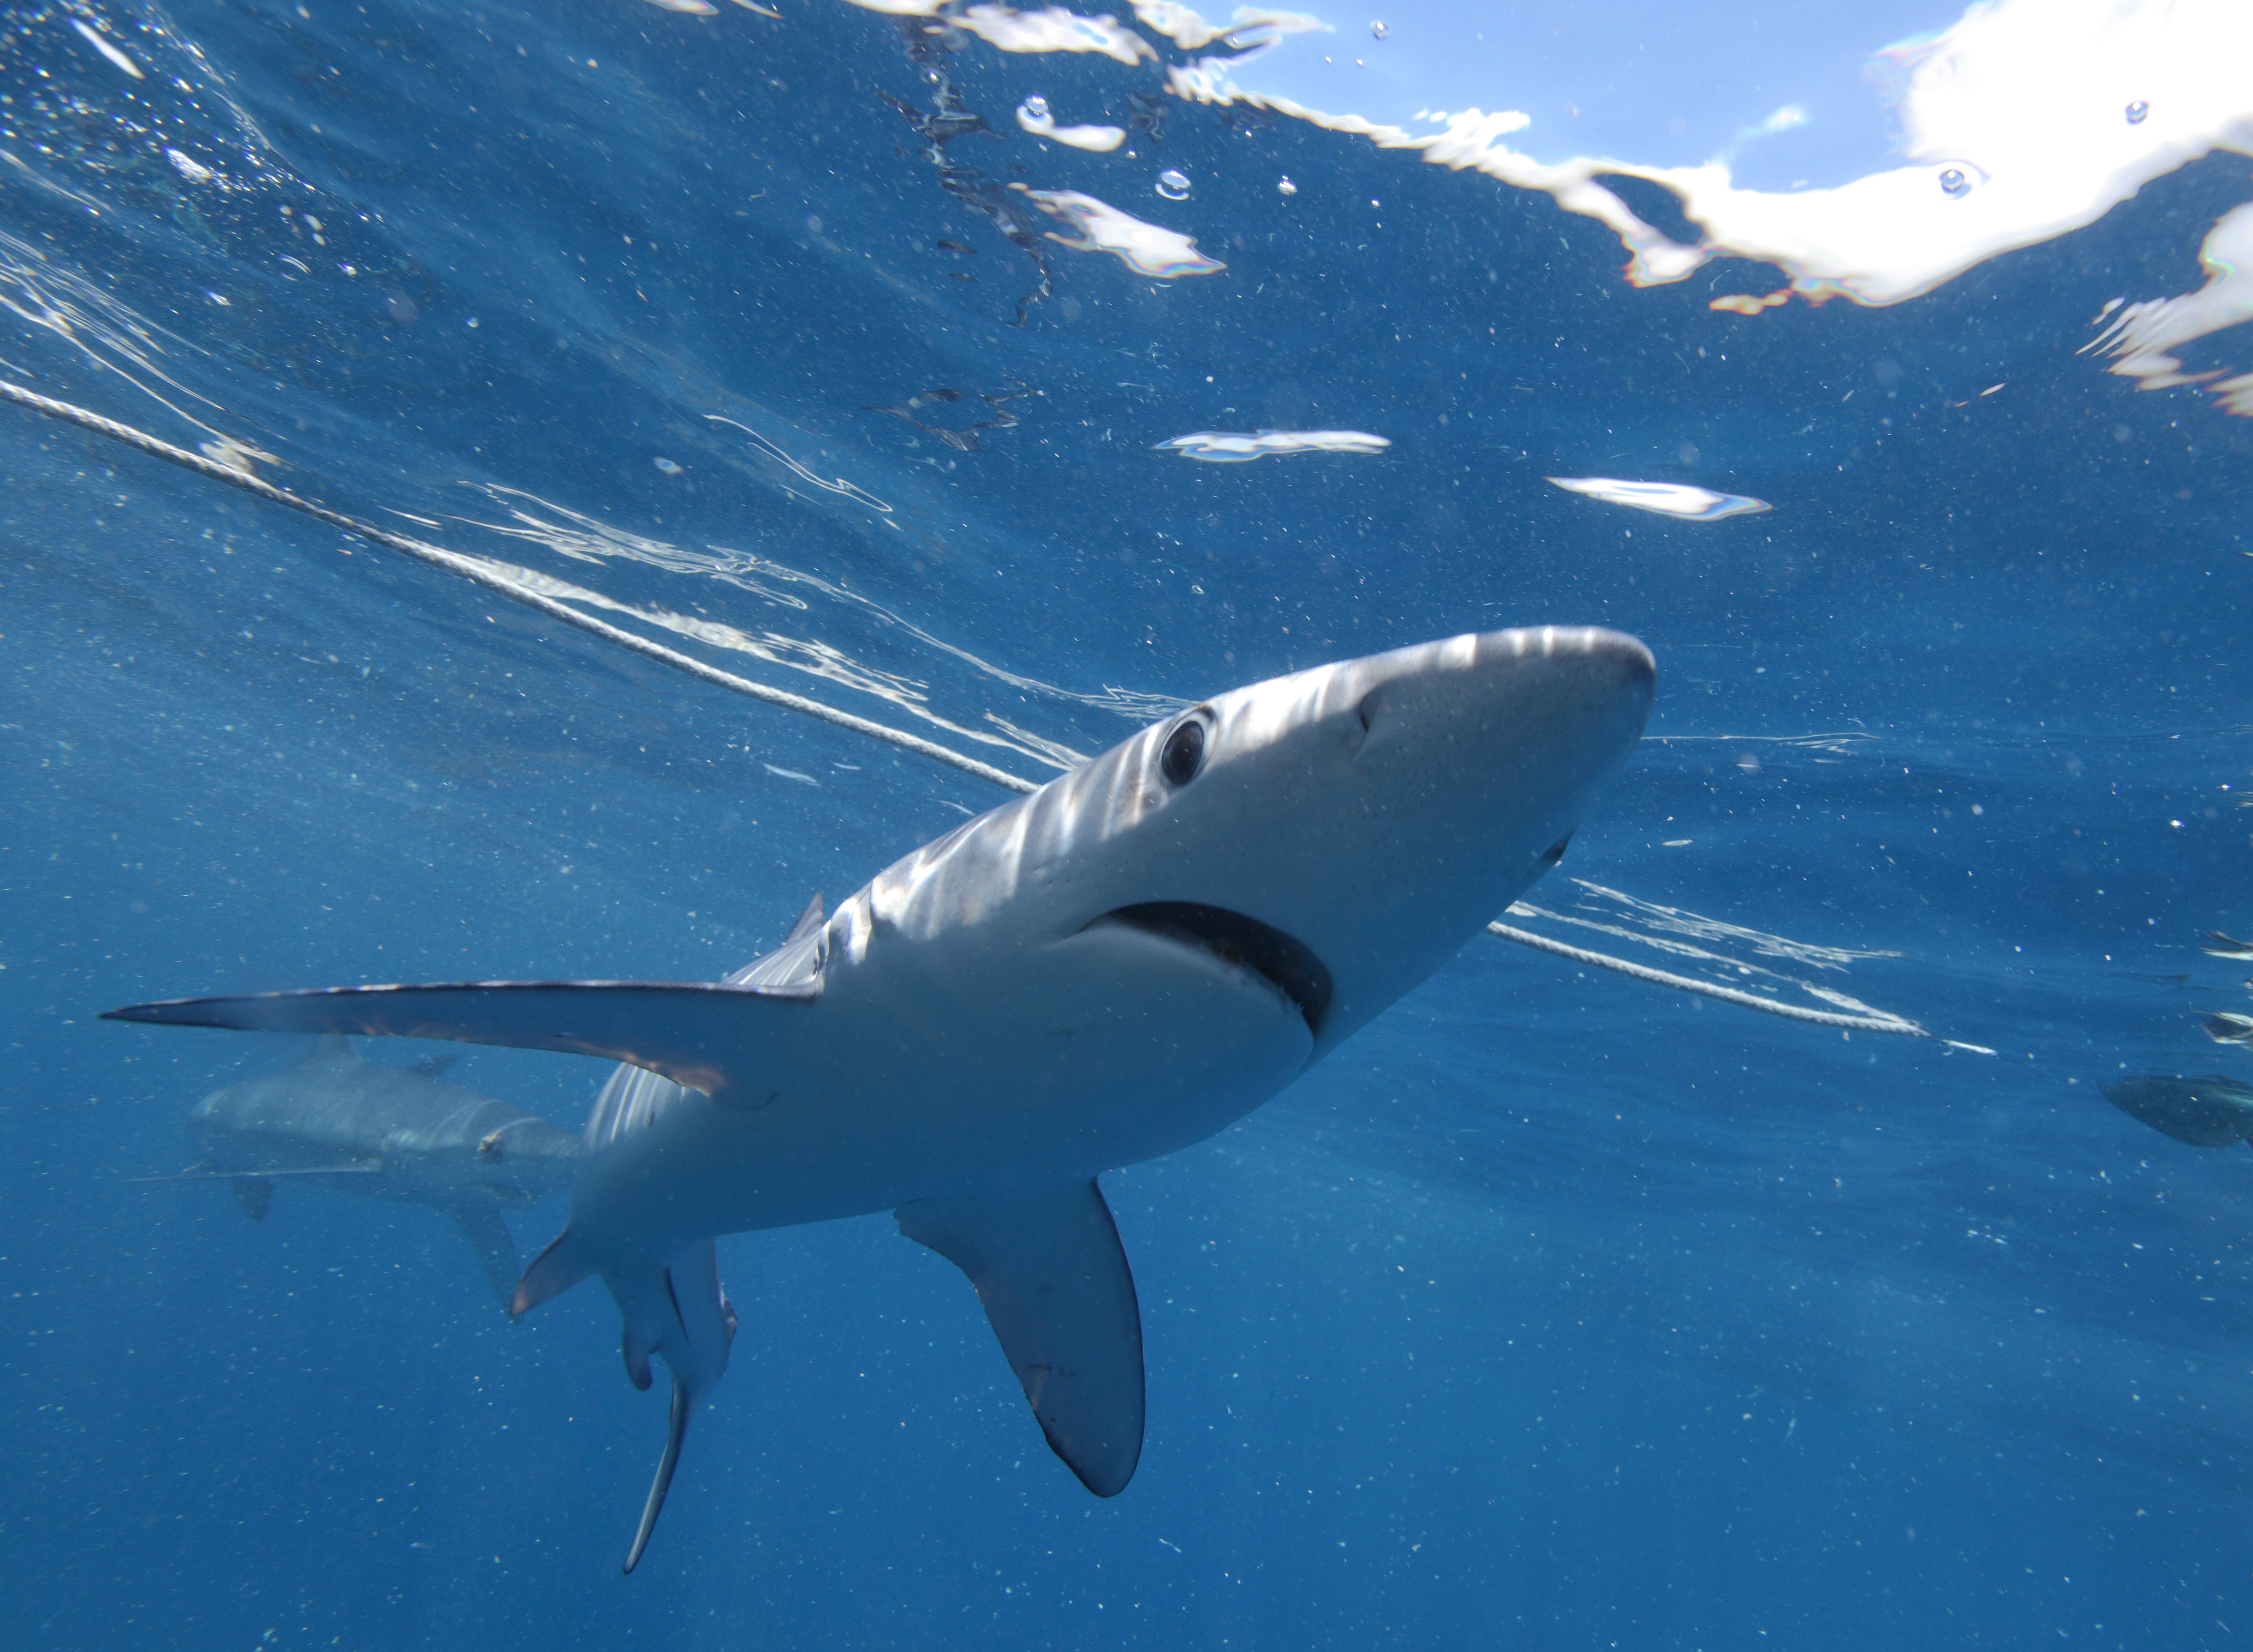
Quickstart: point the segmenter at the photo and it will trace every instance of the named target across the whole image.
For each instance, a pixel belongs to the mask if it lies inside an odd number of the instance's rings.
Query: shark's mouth
[[[1330,972],[1312,950],[1288,934],[1249,917],[1221,908],[1186,902],[1152,902],[1116,909],[1096,921],[1119,923],[1177,944],[1198,948],[1231,965],[1249,970],[1265,979],[1298,1007],[1311,1032],[1318,1035],[1335,990]]]

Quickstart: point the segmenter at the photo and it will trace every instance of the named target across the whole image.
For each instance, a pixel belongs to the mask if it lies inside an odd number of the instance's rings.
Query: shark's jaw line
[[[1161,901],[1133,904],[1110,911],[1087,927],[1115,923],[1169,942],[1195,949],[1259,976],[1296,1007],[1312,1035],[1319,1037],[1335,988],[1329,970],[1311,949],[1288,934],[1247,915],[1202,903]]]

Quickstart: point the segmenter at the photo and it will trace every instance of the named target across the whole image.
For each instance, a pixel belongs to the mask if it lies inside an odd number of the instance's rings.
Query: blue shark
[[[1097,1177],[1202,1142],[1262,1105],[1437,970],[1559,859],[1594,799],[1641,738],[1656,675],[1642,643],[1603,629],[1536,628],[1468,635],[1301,672],[1217,695],[1142,730],[1092,763],[955,829],[896,862],[826,916],[818,896],[781,948],[718,982],[485,982],[345,988],[145,1004],[108,1012],[115,1020],[235,1029],[404,1035],[582,1053],[620,1063],[589,1119],[567,1227],[526,1272],[513,1298],[519,1313],[595,1274],[619,1303],[629,1377],[645,1388],[653,1356],[666,1363],[674,1386],[667,1443],[625,1569],[638,1562],[666,1496],[690,1416],[725,1370],[735,1320],[718,1283],[713,1236],[881,1212],[967,1275],[1051,1448],[1097,1496],[1118,1495],[1140,1462],[1145,1406],[1140,1314],[1128,1265]]]
[[[503,1307],[511,1305],[517,1283],[516,1253],[501,1210],[529,1203],[569,1183],[580,1144],[568,1132],[439,1077],[454,1058],[440,1055],[401,1070],[367,1063],[345,1037],[327,1035],[287,1070],[218,1090],[199,1101],[186,1118],[186,1131],[202,1154],[197,1166],[179,1175],[147,1181],[226,1181],[251,1219],[265,1219],[276,1180],[285,1178],[357,1195],[420,1204],[450,1216],[469,1237]]]

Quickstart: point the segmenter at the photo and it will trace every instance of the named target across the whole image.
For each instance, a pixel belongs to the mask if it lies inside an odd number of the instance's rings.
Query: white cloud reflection
[[[2140,389],[2153,390],[2184,385],[2203,385],[2233,413],[2253,417],[2253,372],[2226,377],[2226,367],[2187,373],[2173,352],[2198,338],[2253,318],[2253,202],[2233,210],[2217,223],[2201,247],[2201,261],[2208,279],[2200,290],[2179,296],[2131,304],[2111,315],[2105,332],[2083,351],[2115,358],[2110,372],[2137,380]]]
[[[1751,317],[1795,296],[1889,306],[1929,292],[1987,260],[2091,225],[2146,184],[2218,150],[2253,155],[2253,6],[2243,0],[1979,0],[1937,30],[1915,0],[1860,0],[1789,7],[1749,31],[1739,0],[1580,0],[1571,30],[1461,0],[1399,0],[1376,38],[1364,16],[1238,9],[1224,26],[1173,0],[1133,0],[1137,22],[1187,57],[1164,65],[1170,92],[1195,102],[1252,104],[1550,195],[1565,209],[1604,222],[1625,245],[1635,284],[1676,282],[1721,257],[1768,262],[1785,276],[1773,291],[1716,294],[1711,306]],[[1097,50],[1129,65],[1160,51],[1111,18],[986,5],[941,14],[939,0],[851,0],[871,10],[939,17],[1008,51]],[[1675,195],[1696,239],[1683,239],[1644,220],[1608,183],[1636,177]],[[2215,387],[2231,410],[2253,414],[2253,386]],[[2198,313],[2212,321],[2233,301],[2210,283]]]
[[[1770,504],[1754,498],[1720,493],[1690,484],[1633,481],[1606,477],[1548,477],[1545,478],[1558,487],[1607,503],[1686,520],[1713,521],[1740,515],[1764,512],[1771,509]]]
[[[1016,109],[1016,120],[1021,129],[1032,135],[1078,149],[1093,152],[1106,152],[1119,148],[1127,136],[1124,129],[1108,125],[1088,125],[1058,126],[1052,113],[1043,107],[1036,110],[1029,101]]]
[[[1155,450],[1173,452],[1189,459],[1213,464],[1247,463],[1267,456],[1312,451],[1369,455],[1381,452],[1392,445],[1387,438],[1359,431],[1340,430],[1285,431],[1269,430],[1250,435],[1220,432],[1196,432],[1154,444]]]
[[[1015,183],[1010,187],[1025,194],[1043,213],[1063,220],[1078,233],[1072,237],[1049,231],[1047,238],[1073,251],[1112,253],[1140,275],[1164,280],[1221,272],[1226,266],[1199,253],[1192,238],[1133,217],[1093,196],[1073,191],[1043,192]]]

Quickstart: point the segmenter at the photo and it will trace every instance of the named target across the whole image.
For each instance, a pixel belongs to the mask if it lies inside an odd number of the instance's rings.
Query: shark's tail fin
[[[664,1505],[678,1462],[687,1426],[696,1403],[677,1379],[672,1387],[667,1439],[631,1544],[621,1572],[630,1575],[639,1563]]]
[[[568,1226],[526,1270],[508,1306],[512,1317],[519,1316],[572,1286],[596,1271],[595,1262],[585,1255]]]
[[[652,1357],[661,1358],[669,1369],[673,1386],[666,1439],[624,1569],[629,1574],[640,1561],[665,1503],[675,1472],[690,1417],[726,1370],[737,1319],[719,1282],[715,1243],[708,1238],[688,1246],[661,1265],[644,1257],[614,1258],[604,1265],[603,1273],[618,1301],[624,1321],[622,1352],[630,1380],[639,1389],[650,1386]]]

